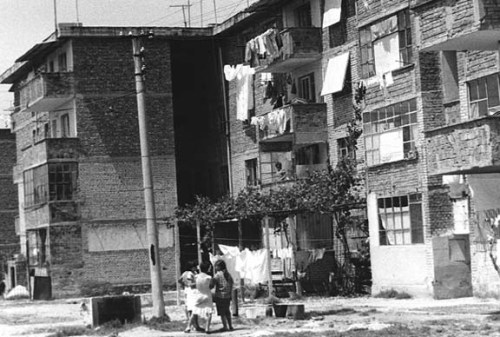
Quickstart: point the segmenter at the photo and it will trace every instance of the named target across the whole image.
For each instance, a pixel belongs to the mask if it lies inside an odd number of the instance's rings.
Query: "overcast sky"
[[[79,21],[85,26],[166,26],[179,27],[184,26],[182,8],[173,6],[188,4],[188,0],[56,0],[57,6],[57,22],[77,22],[77,7]],[[54,0],[0,0],[0,73],[2,73],[13,65],[15,60],[36,43],[40,42],[54,31]],[[214,1],[217,9],[217,23],[237,13],[256,0],[190,0],[191,26],[201,26],[201,5],[203,9],[203,27],[215,22]],[[12,105],[13,95],[8,92],[9,86],[0,84],[0,113]],[[0,127],[6,125],[0,117]],[[188,13],[186,8],[186,18],[187,20]]]

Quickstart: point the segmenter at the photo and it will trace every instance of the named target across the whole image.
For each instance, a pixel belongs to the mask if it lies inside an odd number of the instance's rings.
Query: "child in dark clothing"
[[[218,315],[221,316],[221,320],[223,325],[223,331],[233,330],[232,322],[231,317],[230,306],[231,296],[234,282],[232,277],[227,270],[225,262],[221,260],[217,260],[214,265],[215,274],[212,280],[213,284],[215,288],[215,301]]]

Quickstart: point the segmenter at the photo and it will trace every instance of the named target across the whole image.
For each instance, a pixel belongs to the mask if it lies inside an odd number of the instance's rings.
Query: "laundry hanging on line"
[[[243,121],[248,119],[248,110],[254,109],[253,92],[253,76],[255,73],[255,69],[246,65],[239,64],[235,66],[229,65],[225,65],[224,68],[225,79],[229,82],[236,81],[236,92],[237,90],[236,100],[237,110],[235,119]]]

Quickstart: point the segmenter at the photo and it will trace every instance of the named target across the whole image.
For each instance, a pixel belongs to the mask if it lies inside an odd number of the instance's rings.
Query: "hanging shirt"
[[[234,66],[226,65],[224,68],[225,77],[227,81],[231,81],[236,80],[236,102],[237,106],[236,119],[244,121],[248,119],[248,110],[253,109],[254,106],[253,101],[253,88],[252,86],[253,76],[256,70],[249,66],[240,64],[235,67]]]

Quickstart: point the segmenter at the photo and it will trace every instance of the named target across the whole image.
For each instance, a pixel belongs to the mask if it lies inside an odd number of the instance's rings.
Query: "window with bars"
[[[377,74],[381,76],[387,72],[394,70],[413,63],[412,44],[412,34],[409,10],[406,9],[399,12],[395,15],[360,29],[359,33],[360,45],[360,50],[361,78],[368,78]]]
[[[469,118],[475,118],[492,114],[500,110],[499,80],[499,74],[493,74],[488,76],[484,77],[468,82],[469,100]]]
[[[364,113],[363,116],[363,126],[365,145],[365,149],[367,165],[371,166],[399,160],[414,158],[416,155],[416,150],[415,141],[418,130],[417,119],[417,112],[416,99],[412,99],[406,101],[390,105],[384,108]]]
[[[423,217],[422,214],[422,199],[421,194],[411,194],[408,195],[389,197],[378,199],[379,229],[379,243],[384,246],[389,245],[407,245],[424,243]]]

